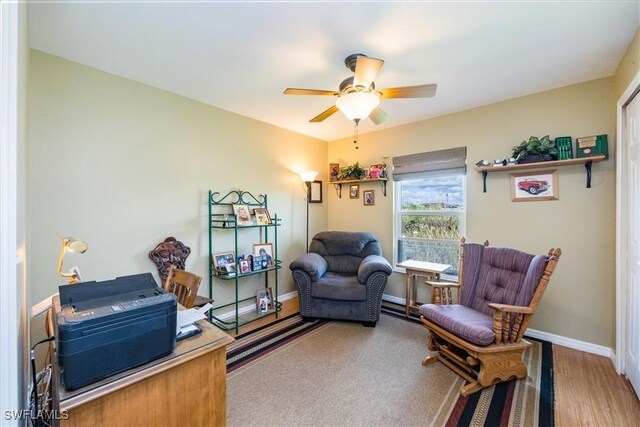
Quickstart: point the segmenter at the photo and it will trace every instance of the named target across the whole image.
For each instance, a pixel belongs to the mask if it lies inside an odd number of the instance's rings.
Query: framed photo
[[[339,163],[330,163],[329,166],[329,179],[331,182],[334,181],[338,181],[338,176],[340,168],[340,167]]]
[[[251,267],[249,261],[250,260],[244,259],[239,261],[239,271],[242,275],[243,274],[251,272]]]
[[[366,206],[373,206],[375,201],[374,198],[374,190],[367,190],[363,191],[363,204]]]
[[[259,312],[267,312],[274,308],[273,288],[269,287],[267,288],[259,289],[256,293],[256,307]]]
[[[349,186],[349,195],[350,199],[358,199],[359,197],[359,185],[357,184],[353,184]]]
[[[272,223],[272,221],[269,213],[267,209],[265,208],[256,208],[254,209],[254,213],[256,220],[256,225],[268,225]]]
[[[371,179],[385,178],[386,176],[385,165],[383,164],[374,164],[376,165],[371,165],[368,170],[368,177]]]
[[[273,257],[273,247],[272,243],[266,243],[262,244],[253,244],[253,251],[254,259],[257,257],[261,257],[265,258],[267,262],[267,266],[270,266],[274,264]]]
[[[237,223],[240,226],[252,225],[253,223],[248,205],[232,205],[234,215],[236,215]]]
[[[226,266],[233,266],[233,270],[230,271],[235,271],[235,266],[236,262],[235,255],[234,251],[229,251],[225,252],[217,253],[212,255],[213,264],[216,269],[222,271],[229,271]]]
[[[559,187],[558,183],[557,170],[548,170],[531,173],[527,173],[511,174],[510,186],[511,188],[511,199],[513,202],[528,201],[559,200]]]
[[[253,271],[257,271],[268,268],[269,263],[268,265],[269,260],[266,256],[262,256],[256,255],[252,257],[252,269]]]
[[[317,180],[309,183],[308,192],[309,192],[308,197],[309,203],[322,203],[322,181]]]

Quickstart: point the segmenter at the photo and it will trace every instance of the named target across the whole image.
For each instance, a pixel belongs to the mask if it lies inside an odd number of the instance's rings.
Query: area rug
[[[229,346],[227,356],[227,377],[228,395],[227,423],[232,426],[269,425],[289,426],[296,425],[488,425],[553,425],[553,393],[550,344],[535,341],[533,347],[525,355],[529,372],[529,378],[495,385],[464,399],[457,394],[464,381],[440,363],[423,367],[419,362],[426,354],[426,332],[416,319],[406,319],[397,307],[386,305],[376,328],[367,328],[356,322],[320,321],[305,323],[297,314],[237,337],[237,341]]]

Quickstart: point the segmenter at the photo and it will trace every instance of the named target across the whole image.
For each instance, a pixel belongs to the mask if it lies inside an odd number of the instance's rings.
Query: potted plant
[[[360,165],[357,161],[355,164],[341,168],[338,176],[338,180],[358,180],[363,179],[366,175],[366,169]]]
[[[520,145],[513,147],[512,156],[513,158],[517,159],[518,163],[529,163],[556,160],[557,158],[557,150],[554,142],[547,135],[539,139],[538,137],[532,136],[527,140],[523,141]]]

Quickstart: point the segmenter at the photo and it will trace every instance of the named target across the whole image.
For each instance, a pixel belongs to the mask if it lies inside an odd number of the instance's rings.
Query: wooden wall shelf
[[[341,198],[342,190],[342,184],[358,184],[365,183],[380,182],[383,194],[386,198],[386,185],[389,179],[387,178],[377,178],[375,179],[348,180],[335,181],[331,181],[326,184],[332,184],[336,190],[336,193],[340,199]]]
[[[567,166],[571,165],[584,164],[587,174],[586,188],[591,188],[591,172],[592,164],[605,160],[605,155],[599,155],[599,156],[550,161],[502,166],[495,167],[493,166],[489,166],[475,167],[475,171],[482,174],[483,184],[483,192],[486,192],[486,178],[489,172],[500,172],[535,169],[542,169],[552,167]]]

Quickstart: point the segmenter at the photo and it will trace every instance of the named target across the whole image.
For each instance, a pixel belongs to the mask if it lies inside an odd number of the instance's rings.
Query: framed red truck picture
[[[549,170],[544,171],[515,174],[511,174],[511,201],[528,201],[555,200],[559,200],[559,190],[557,174],[557,170]]]

